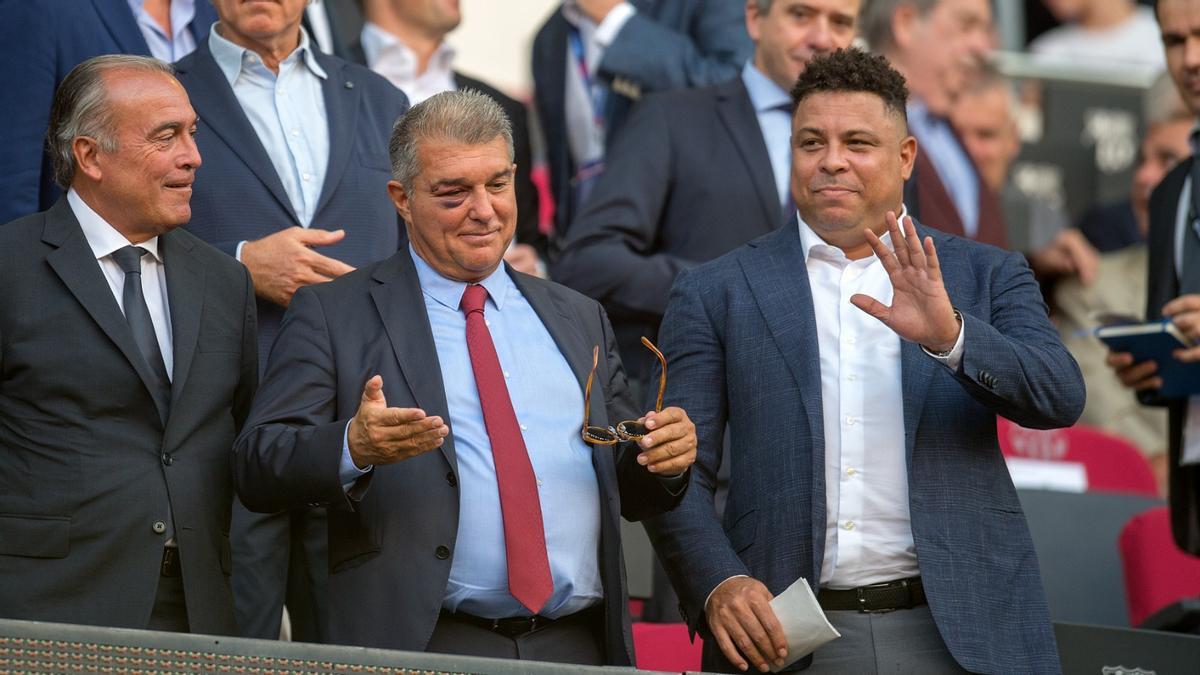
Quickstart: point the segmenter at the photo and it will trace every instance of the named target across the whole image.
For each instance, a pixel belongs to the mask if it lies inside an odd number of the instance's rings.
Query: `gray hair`
[[[867,43],[871,51],[884,55],[896,47],[892,27],[893,17],[897,8],[905,4],[913,6],[922,17],[927,16],[938,4],[941,0],[865,0],[860,12],[860,33]],[[927,48],[937,48],[937,46],[931,46]]]
[[[118,141],[113,123],[113,110],[108,98],[104,80],[105,73],[118,70],[128,70],[164,74],[174,78],[174,71],[171,65],[150,57],[117,54],[93,57],[81,63],[71,70],[59,86],[53,98],[46,140],[47,148],[52,160],[53,175],[57,184],[65,189],[71,185],[77,168],[72,146],[77,137],[93,138],[106,153],[118,150]]]
[[[414,179],[420,171],[418,156],[418,144],[425,140],[437,140],[470,145],[486,144],[501,136],[505,140],[510,163],[514,157],[511,123],[501,107],[490,96],[471,89],[440,93],[414,106],[396,121],[389,142],[389,152],[393,178],[411,193]]]

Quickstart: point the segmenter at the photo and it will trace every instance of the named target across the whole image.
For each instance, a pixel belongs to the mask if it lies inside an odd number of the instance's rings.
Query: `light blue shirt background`
[[[911,131],[920,144],[920,150],[928,154],[940,179],[954,204],[962,222],[967,237],[974,238],[978,230],[979,216],[979,177],[971,160],[953,132],[947,120],[930,114],[922,102],[912,100],[908,106],[908,119]],[[933,228],[944,227],[939,223],[926,223]]]
[[[271,161],[300,223],[307,228],[313,218],[326,174],[329,157],[329,137],[327,117],[321,82],[328,76],[315,59],[307,33],[301,28],[299,46],[280,64],[278,76],[267,68],[257,54],[218,35],[216,23],[210,33],[210,50],[218,66],[226,78]]]
[[[782,209],[788,203],[790,188],[792,103],[790,95],[756,68],[751,61],[746,63],[742,70],[741,76],[756,114],[770,160]]]
[[[481,282],[490,294],[484,312],[537,481],[554,592],[540,613],[555,619],[599,603],[603,593],[598,561],[600,541],[600,495],[590,447],[581,440],[584,397],[579,382],[543,323],[502,266]],[[444,608],[489,618],[527,616],[531,613],[509,594],[503,523],[491,446],[485,426],[466,340],[466,319],[459,306],[466,283],[444,278],[408,247],[415,264],[438,355],[459,471],[460,517]],[[362,473],[351,462],[348,447],[344,447],[340,475],[344,485]]]
[[[195,16],[195,0],[173,0],[170,4],[170,19],[172,35],[167,35],[162,28],[143,8],[143,0],[128,0],[139,29],[145,40],[153,57],[171,64],[191,53],[197,45],[189,27]]]

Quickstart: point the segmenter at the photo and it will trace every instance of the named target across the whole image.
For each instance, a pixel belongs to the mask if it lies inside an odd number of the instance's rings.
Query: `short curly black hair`
[[[838,49],[831,54],[819,56],[809,62],[791,90],[792,102],[798,106],[805,98],[813,94],[827,92],[866,92],[879,96],[887,109],[898,113],[907,125],[906,107],[908,92],[904,77],[892,67],[885,57],[857,49]]]

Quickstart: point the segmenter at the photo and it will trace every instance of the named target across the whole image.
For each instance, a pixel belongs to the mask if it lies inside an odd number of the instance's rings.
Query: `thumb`
[[[850,303],[879,320],[886,324],[890,314],[890,308],[871,297],[864,294],[855,294],[850,299]]]
[[[336,243],[344,238],[345,234],[344,229],[329,231],[318,228],[308,228],[301,233],[300,240],[303,243],[310,246],[324,246]]]
[[[382,390],[382,377],[377,374],[370,378],[365,384],[362,397],[362,404],[378,405],[380,407],[386,407],[386,400]]]

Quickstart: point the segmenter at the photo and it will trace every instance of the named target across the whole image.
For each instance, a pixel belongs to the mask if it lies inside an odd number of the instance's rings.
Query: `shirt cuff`
[[[242,248],[248,242],[244,240],[239,242],[235,250],[235,258],[238,262],[242,262]]]
[[[602,22],[598,25],[594,35],[595,40],[601,47],[608,48],[616,38],[624,26],[637,12],[636,8],[629,2],[623,2],[610,10]]]
[[[351,456],[348,441],[348,433],[350,422],[348,422],[344,431],[343,440],[343,450],[339,466],[339,478],[343,488],[344,492],[349,492],[358,478],[368,473],[373,469],[373,465],[369,465],[366,469],[359,469],[355,464]]]
[[[943,355],[932,352],[922,345],[921,347],[924,352],[953,371],[957,371],[961,362],[964,349],[964,343],[965,327],[964,323],[960,320],[958,336],[953,347],[947,354]]]

